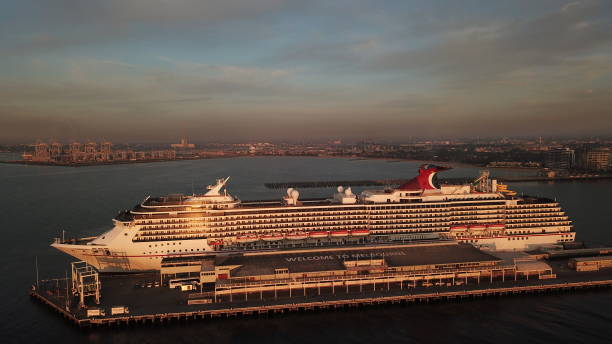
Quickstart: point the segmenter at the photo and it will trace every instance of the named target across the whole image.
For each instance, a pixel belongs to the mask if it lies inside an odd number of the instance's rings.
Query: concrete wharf
[[[305,302],[269,302],[251,306],[238,303],[233,305],[225,303],[223,305],[188,311],[175,311],[145,314],[139,314],[92,318],[79,317],[48,297],[36,290],[30,291],[30,297],[50,307],[59,313],[66,319],[79,327],[123,326],[128,325],[164,323],[171,321],[176,321],[219,318],[220,317],[236,317],[297,312],[330,310],[349,309],[375,305],[422,303],[471,299],[486,297],[574,291],[593,288],[612,287],[612,279],[597,280],[562,283],[548,283],[520,286],[479,288],[468,290],[430,292],[426,293],[409,293],[397,295],[370,295],[369,297],[335,298],[327,298]]]

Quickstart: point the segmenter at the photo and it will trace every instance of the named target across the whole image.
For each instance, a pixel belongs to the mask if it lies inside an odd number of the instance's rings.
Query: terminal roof
[[[348,250],[330,250],[312,251],[297,253],[288,253],[253,255],[244,256],[240,255],[232,256],[218,256],[215,263],[218,266],[240,266],[232,271],[232,277],[239,277],[274,274],[275,269],[286,268],[292,273],[341,270],[345,270],[344,261],[349,261],[375,259],[383,259],[388,267],[413,266],[445,264],[484,262],[500,262],[500,259],[479,250],[470,245],[456,244],[444,244],[442,245],[411,245],[382,248],[367,248]]]

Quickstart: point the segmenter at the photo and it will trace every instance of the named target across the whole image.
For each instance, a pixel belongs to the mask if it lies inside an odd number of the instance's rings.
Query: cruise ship
[[[229,178],[220,179],[203,194],[147,197],[131,210],[122,212],[113,219],[114,227],[97,237],[65,240],[57,239],[51,246],[94,266],[102,272],[124,272],[160,270],[162,258],[181,256],[224,253],[251,250],[279,250],[299,247],[367,245],[415,241],[454,240],[490,250],[526,250],[546,246],[553,246],[576,240],[572,223],[556,201],[537,197],[519,196],[492,178],[484,171],[473,181],[456,185],[438,184],[436,174],[449,168],[432,165],[421,165],[417,176],[396,188],[363,191],[358,195],[341,186],[329,198],[301,199],[298,191],[291,188],[277,200],[242,201],[228,193],[226,188]]]

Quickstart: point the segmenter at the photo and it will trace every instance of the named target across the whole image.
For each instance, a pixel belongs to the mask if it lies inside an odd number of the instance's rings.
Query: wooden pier
[[[565,283],[546,283],[523,286],[495,287],[448,291],[408,293],[388,296],[382,294],[368,297],[364,295],[348,295],[342,299],[323,299],[308,301],[302,301],[291,299],[279,300],[280,302],[251,306],[241,305],[237,303],[227,303],[211,304],[210,308],[188,311],[146,314],[121,315],[104,317],[80,318],[37,290],[31,290],[29,294],[34,299],[48,306],[59,313],[66,319],[80,327],[121,326],[143,324],[160,324],[172,321],[252,316],[256,315],[279,314],[291,312],[301,312],[358,308],[373,305],[423,303],[443,301],[457,301],[467,299],[475,299],[490,296],[499,296],[571,291],[592,288],[605,288],[612,287],[612,279],[584,281]]]

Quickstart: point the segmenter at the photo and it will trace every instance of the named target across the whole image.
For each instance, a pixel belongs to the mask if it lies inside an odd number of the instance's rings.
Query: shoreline
[[[147,163],[170,162],[190,161],[197,160],[213,159],[234,158],[239,156],[216,156],[212,157],[183,158],[175,159],[160,159],[138,160],[95,162],[97,161],[78,163],[63,163],[47,162],[37,161],[15,160],[0,160],[0,163],[7,164],[33,166],[69,167],[75,167],[102,166],[117,165],[134,164]]]
[[[72,167],[104,166],[148,163],[175,162],[214,159],[249,158],[264,158],[268,157],[281,158],[307,158],[330,159],[349,159],[350,161],[383,160],[389,163],[407,162],[423,164],[438,164],[452,167],[467,168],[476,168],[515,171],[537,170],[536,168],[518,167],[488,167],[480,165],[448,161],[438,161],[418,160],[402,158],[366,157],[341,155],[336,156],[284,155],[280,156],[272,155],[228,155],[224,156],[217,156],[195,157],[172,159],[160,159],[140,160],[118,161],[71,163],[65,164],[61,163],[18,160],[0,160],[0,164],[7,164],[31,166]],[[607,180],[612,179],[612,174],[594,174],[589,174],[574,176],[564,176],[551,178],[540,176],[498,176],[497,179],[502,182],[549,182],[572,181]]]
[[[227,156],[217,156],[195,157],[188,158],[166,159],[133,160],[111,161],[94,161],[78,163],[62,163],[39,161],[13,160],[0,160],[0,163],[7,164],[41,166],[70,167],[98,166],[128,164],[147,163],[163,162],[186,161],[214,159],[241,158],[285,157],[302,158],[316,158],[329,159],[331,158],[348,159],[356,161],[365,160],[384,160],[390,163],[405,162],[411,162],[425,164],[441,164],[459,167],[482,168],[486,166],[459,162],[447,161],[415,160],[414,159],[398,158],[370,157],[365,157],[341,155],[333,156],[297,155],[229,155]],[[503,166],[496,169],[504,169]]]

